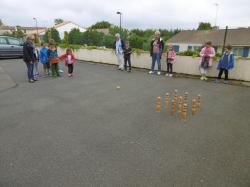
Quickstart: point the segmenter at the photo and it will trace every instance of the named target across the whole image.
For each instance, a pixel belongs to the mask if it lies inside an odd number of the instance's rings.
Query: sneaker
[[[161,75],[161,72],[159,71],[158,70],[157,75]]]
[[[209,79],[206,77],[204,77],[204,80],[207,81]]]
[[[131,71],[132,70],[128,70],[126,71],[130,73]]]
[[[224,84],[229,84],[229,81],[228,80],[224,80]]]
[[[154,74],[154,71],[149,71],[149,74]]]
[[[219,79],[215,79],[214,82],[215,83],[220,83],[220,80]]]
[[[204,76],[201,76],[200,80],[204,80]]]
[[[167,74],[166,72],[165,76],[169,76],[168,72]]]
[[[60,69],[59,68],[58,72],[63,73],[64,71]]]
[[[169,74],[169,77],[173,77],[173,74]]]
[[[28,81],[30,82],[28,83],[32,83],[36,82],[32,79]]]
[[[73,74],[68,74],[68,77],[71,77],[72,75]]]

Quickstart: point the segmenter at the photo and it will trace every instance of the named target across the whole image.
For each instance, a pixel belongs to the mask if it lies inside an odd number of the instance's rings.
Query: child
[[[225,51],[222,56],[218,63],[217,69],[219,70],[218,78],[215,81],[215,83],[219,83],[222,75],[224,71],[225,76],[224,83],[224,84],[228,84],[228,76],[229,70],[234,68],[234,55],[232,51],[231,50],[232,48],[229,44],[225,49]]]
[[[209,68],[210,67],[211,67],[213,62],[213,58],[215,55],[215,51],[213,47],[212,46],[212,42],[208,41],[210,42],[207,42],[205,47],[201,50],[200,54],[201,58],[200,68],[201,78],[199,79],[203,80],[207,80],[207,72]]]
[[[33,70],[33,75],[35,80],[39,80],[37,79],[39,74],[38,68],[39,60],[39,53],[38,49],[34,46],[34,54],[35,60]]]
[[[166,55],[167,71],[166,76],[172,77],[173,75],[173,65],[175,62],[176,56],[176,52],[174,50],[172,45],[170,44],[167,50],[166,51]]]
[[[130,72],[131,72],[131,58],[132,50],[129,46],[129,42],[127,42],[125,43],[124,56],[124,67],[125,71]],[[128,64],[128,68],[129,68],[127,71],[127,62]]]
[[[48,53],[48,58],[51,65],[51,70],[53,78],[54,77],[60,77],[60,75],[58,69],[58,63],[59,61],[57,51],[55,44],[51,43],[50,42]]]
[[[74,54],[73,54],[71,49],[68,48],[66,51],[67,52],[59,57],[60,60],[65,59],[65,64],[68,68],[68,77],[72,77],[73,75],[74,64],[75,58]]]
[[[48,76],[49,75],[49,71],[50,65],[48,58],[48,48],[47,48],[45,43],[42,43],[41,46],[40,53],[39,57],[40,55],[40,62],[43,64],[44,76]]]

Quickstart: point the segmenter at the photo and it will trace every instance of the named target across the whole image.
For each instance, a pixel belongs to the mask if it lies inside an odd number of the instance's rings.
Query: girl
[[[34,78],[37,79],[39,75],[38,67],[39,61],[39,53],[38,49],[34,46],[34,53],[35,59],[33,71]]]
[[[205,47],[201,50],[200,54],[201,58],[200,67],[201,78],[199,79],[203,80],[207,80],[207,72],[209,68],[210,67],[211,67],[213,62],[213,58],[215,55],[215,51],[213,47],[212,46],[212,42],[208,41],[210,42],[207,42]]]
[[[173,65],[175,62],[176,57],[176,53],[173,48],[172,44],[171,43],[166,51],[166,55],[167,71],[166,76],[172,77],[173,75]]]
[[[218,77],[215,81],[215,83],[216,83],[220,82],[221,78],[221,77],[224,71],[225,76],[224,83],[224,84],[228,84],[228,76],[229,70],[234,68],[234,55],[232,51],[231,50],[232,48],[229,44],[225,49],[225,51],[222,56],[220,60],[219,61],[217,68],[219,71]]]
[[[75,57],[70,48],[69,47],[66,51],[66,53],[60,56],[59,59],[63,60],[64,58],[65,60],[65,64],[68,68],[68,76],[71,77],[73,76],[73,72],[74,66]]]

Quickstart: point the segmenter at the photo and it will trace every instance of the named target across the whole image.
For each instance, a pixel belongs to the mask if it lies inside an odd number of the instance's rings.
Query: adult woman
[[[28,80],[31,84],[32,83],[35,81],[33,71],[35,61],[34,46],[34,45],[32,41],[32,37],[30,36],[28,36],[26,40],[26,42],[24,42],[23,49],[23,60],[26,64],[27,68],[27,72]]]
[[[160,32],[158,31],[156,31],[154,35],[154,37],[152,41],[151,42],[150,54],[152,58],[152,60],[151,69],[149,73],[152,74],[154,73],[155,62],[157,61],[158,66],[158,70],[157,74],[160,75],[161,73],[161,58],[164,47],[164,43],[162,39],[160,37]]]

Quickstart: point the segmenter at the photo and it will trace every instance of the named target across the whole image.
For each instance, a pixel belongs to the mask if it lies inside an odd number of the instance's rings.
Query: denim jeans
[[[33,61],[32,63],[26,62],[27,70],[28,81],[29,80],[33,80],[34,78],[33,71],[34,65]]]
[[[155,63],[157,60],[158,67],[158,71],[161,71],[161,54],[159,53],[153,53],[152,58],[151,72],[152,70],[153,72],[155,67]]]

